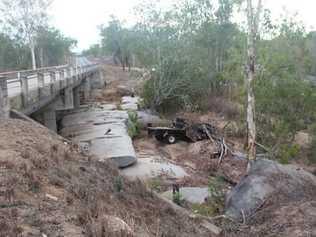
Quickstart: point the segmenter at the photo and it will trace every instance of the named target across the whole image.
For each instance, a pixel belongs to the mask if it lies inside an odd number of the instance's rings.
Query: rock
[[[274,161],[264,159],[260,159],[253,164],[249,172],[233,190],[227,195],[225,206],[225,214],[235,220],[242,220],[243,216],[247,217],[251,215],[266,201],[277,197],[285,201],[289,201],[293,200],[297,201],[302,200],[310,196],[309,192],[316,189],[316,177],[310,173],[303,170],[303,169],[290,165],[282,165]]]
[[[100,108],[103,110],[116,110],[117,108],[118,107],[114,104],[100,104]]]
[[[134,97],[128,96],[124,96],[123,98],[122,96],[121,103],[121,108],[124,110],[128,110],[137,111],[138,109],[138,104],[139,104],[141,100],[140,97]]]
[[[50,199],[54,201],[58,201],[58,198],[54,196],[49,194],[45,194],[45,197]]]
[[[188,202],[194,204],[203,204],[205,201],[209,196],[209,194],[208,187],[182,187],[184,188],[180,188],[180,193],[183,199]],[[170,200],[172,200],[172,191],[167,191],[166,193],[165,191],[162,195]]]
[[[117,87],[117,93],[121,96],[132,96],[134,95],[134,91],[133,88],[129,88],[125,86],[121,85]]]
[[[121,107],[122,110],[131,111],[136,111],[138,110],[138,106],[139,105],[130,103],[128,104],[122,104]]]
[[[311,135],[305,132],[301,131],[302,132],[298,132],[295,136],[294,140],[294,144],[296,144],[300,146],[301,148],[305,148],[305,149],[309,148],[312,142],[312,138]]]
[[[122,236],[131,237],[135,236],[133,231],[129,225],[123,220],[120,218],[113,216],[107,215],[103,215],[105,216],[100,217],[94,222],[92,222],[90,228],[93,232],[94,236]]]
[[[161,124],[166,122],[159,117],[159,116],[151,114],[149,111],[139,111],[137,112],[138,116],[138,120],[139,124],[143,127],[147,127],[148,124],[152,124],[154,126],[158,124]]]
[[[140,101],[141,100],[140,97],[136,96],[135,97],[127,96],[123,96],[121,100],[122,104],[138,104]]]

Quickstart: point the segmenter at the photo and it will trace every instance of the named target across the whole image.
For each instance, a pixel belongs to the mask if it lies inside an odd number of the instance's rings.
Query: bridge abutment
[[[3,77],[1,78],[0,76],[0,119],[5,119],[9,118],[10,114],[10,105],[8,96],[8,92],[7,81]]]

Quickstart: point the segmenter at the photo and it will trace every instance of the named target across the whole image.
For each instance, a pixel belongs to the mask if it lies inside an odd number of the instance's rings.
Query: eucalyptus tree
[[[71,55],[71,50],[77,43],[77,41],[71,38],[65,36],[58,30],[54,28],[51,27],[47,28],[43,28],[39,30],[36,40],[37,43],[36,48],[37,57],[37,61],[39,61],[39,65],[42,67],[59,65],[68,63],[68,60]]]
[[[247,73],[246,71],[247,76],[246,80],[247,88],[247,126],[248,160],[252,161],[256,160],[256,134],[255,111],[255,103],[254,86],[254,82],[256,75],[256,54],[257,42],[259,38],[259,29],[260,17],[262,10],[262,0],[258,0],[256,8],[254,7],[253,0],[247,0],[247,18],[248,32],[247,45],[248,43],[247,50],[248,59],[247,62]]]
[[[0,4],[0,8],[1,14],[3,18],[3,22],[8,30],[10,34],[20,41],[28,46],[30,50],[32,63],[32,68],[35,69],[37,68],[35,51],[36,45],[36,39],[38,35],[39,29],[47,27],[48,17],[47,12],[48,8],[51,3],[51,0],[1,0]]]
[[[112,16],[110,21],[107,26],[102,25],[100,28],[101,44],[102,49],[105,53],[109,53],[113,55],[113,59],[116,64],[120,63],[125,71],[125,66],[130,68],[131,62],[131,46],[133,39],[133,32],[129,29],[123,27],[123,23],[114,16]]]

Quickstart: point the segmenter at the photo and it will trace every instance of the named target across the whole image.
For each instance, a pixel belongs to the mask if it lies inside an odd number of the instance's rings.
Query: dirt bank
[[[9,120],[0,122],[0,175],[1,184],[0,229],[0,236],[128,236],[128,232],[133,234],[129,236],[209,236],[204,229],[196,228],[196,223],[184,216],[178,215],[165,203],[154,197],[139,181],[131,182],[119,176],[118,170],[109,163],[99,163],[92,157],[85,157],[78,152],[76,147],[66,142],[60,137],[53,134],[45,128],[26,122],[18,120]],[[124,235],[115,235],[117,229],[123,229]]]

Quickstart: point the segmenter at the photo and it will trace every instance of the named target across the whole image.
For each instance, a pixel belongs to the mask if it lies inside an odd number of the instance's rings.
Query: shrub
[[[279,159],[280,163],[285,164],[289,164],[291,159],[294,159],[298,154],[300,150],[300,147],[297,145],[281,145],[278,152],[277,157]]]
[[[180,192],[180,191],[176,192],[173,192],[172,199],[174,203],[180,206],[183,204],[183,198]]]
[[[208,189],[209,189],[210,196],[208,200],[208,206],[210,206],[210,209],[213,210],[213,214],[217,214],[221,212],[224,206],[225,196],[224,187],[225,189],[225,183],[222,177],[220,176],[215,177],[217,178],[211,178],[209,181]]]
[[[171,57],[167,57],[162,60],[160,64],[155,66],[155,70],[152,70],[151,75],[151,79],[146,82],[143,88],[142,97],[144,98],[144,102],[146,106],[163,112],[176,111],[184,108],[194,110],[202,95],[206,93],[210,85],[210,80],[208,80],[207,73],[203,72],[201,67],[188,58],[177,55]]]
[[[316,124],[313,124],[310,129],[312,136],[312,141],[309,154],[309,162],[312,164],[316,164]]]
[[[123,191],[123,180],[121,176],[118,176],[114,178],[114,188],[115,192],[118,192],[119,193]]]
[[[140,125],[138,121],[138,116],[137,112],[132,111],[128,111],[128,133],[131,138],[133,138],[139,135],[140,133]]]

